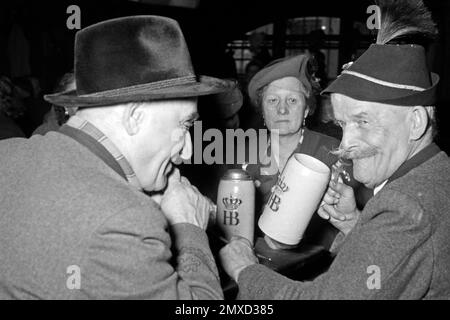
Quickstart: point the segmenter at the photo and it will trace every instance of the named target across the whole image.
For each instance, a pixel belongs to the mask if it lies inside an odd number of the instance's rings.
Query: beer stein
[[[291,245],[295,245],[299,243],[307,227],[312,216],[317,209],[329,183],[330,175],[330,170],[328,166],[319,160],[306,154],[297,153],[292,155],[284,169],[272,191],[271,195],[258,222],[260,229],[269,237],[283,244]]]
[[[234,236],[240,236],[246,238],[253,244],[254,240],[254,213],[255,191],[254,183],[252,177],[246,171],[239,169],[232,169],[227,171],[220,181],[219,186],[217,200],[217,210],[216,223],[223,235],[228,241]]]

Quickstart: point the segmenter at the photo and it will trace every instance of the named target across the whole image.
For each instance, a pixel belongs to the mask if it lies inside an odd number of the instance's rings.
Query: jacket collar
[[[72,138],[89,149],[93,153],[99,157],[106,164],[117,173],[130,183],[130,185],[138,189],[142,189],[139,181],[133,169],[125,157],[110,139],[102,132],[92,124],[89,122],[76,116],[72,116],[66,124],[61,127],[60,132]]]
[[[80,130],[64,124],[59,130],[59,132],[75,140],[90,150],[94,154],[97,156],[106,164],[118,174],[126,180],[125,174],[119,164],[103,145],[98,142],[92,137],[86,133]]]
[[[411,158],[403,163],[394,173],[388,180],[388,184],[389,183],[407,174],[408,172],[422,164],[433,157],[441,151],[439,147],[434,143],[432,143],[426,147],[419,152]]]

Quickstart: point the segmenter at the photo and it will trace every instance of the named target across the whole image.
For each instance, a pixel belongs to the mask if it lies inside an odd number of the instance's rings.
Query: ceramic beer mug
[[[216,224],[222,232],[224,237],[229,241],[234,236],[239,236],[244,237],[254,244],[254,212],[255,190],[253,179],[246,171],[239,169],[232,169],[227,171],[220,181],[219,186],[217,200],[217,207]]]
[[[291,156],[272,191],[271,195],[258,222],[260,229],[269,237],[283,244],[290,245],[295,245],[299,243],[314,213],[317,209],[329,183],[330,175],[330,169],[326,164],[315,158],[305,154],[296,153]]]

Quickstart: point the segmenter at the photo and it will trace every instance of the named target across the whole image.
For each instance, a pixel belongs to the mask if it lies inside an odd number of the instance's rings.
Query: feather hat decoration
[[[422,0],[376,0],[376,4],[379,6],[381,13],[381,22],[380,29],[377,36],[377,44],[413,44],[426,45],[435,39],[437,35],[437,29],[430,12],[425,6]]]
[[[367,101],[399,106],[430,106],[435,104],[437,95],[437,86],[439,82],[439,76],[428,70],[425,47],[429,45],[437,35],[436,26],[432,19],[431,14],[424,5],[422,0],[377,0],[381,15],[381,23],[376,44],[372,44],[353,64],[349,65],[333,83],[321,93],[338,93],[362,101]]]
[[[367,101],[399,106],[431,106],[435,104],[437,99],[437,86],[439,82],[439,76],[428,69],[425,49],[436,37],[437,33],[436,26],[432,19],[431,14],[424,5],[422,0],[378,0],[381,16],[381,23],[376,44],[372,44],[356,61],[343,71],[337,79],[322,92],[325,93],[338,93],[362,101]]]

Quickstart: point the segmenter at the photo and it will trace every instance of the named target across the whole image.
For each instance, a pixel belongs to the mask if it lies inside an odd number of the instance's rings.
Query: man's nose
[[[192,156],[193,147],[190,134],[191,133],[187,132],[186,133],[184,137],[184,145],[181,151],[180,156],[183,160],[189,160]]]
[[[355,130],[349,125],[347,125],[343,130],[343,134],[340,146],[343,149],[350,151],[351,149],[357,145],[357,135],[356,130]]]

